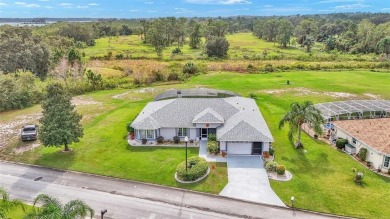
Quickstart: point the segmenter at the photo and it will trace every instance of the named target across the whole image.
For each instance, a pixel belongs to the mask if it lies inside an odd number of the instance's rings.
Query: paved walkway
[[[286,206],[275,193],[270,186],[269,180],[266,172],[264,168],[262,159],[258,156],[230,156],[227,158],[228,174],[228,183],[225,187],[221,192],[220,195],[233,198],[256,202],[273,205],[282,206]]]
[[[13,198],[18,198],[26,201],[30,201],[40,193],[49,193],[58,197],[63,202],[73,199],[80,198],[89,204],[99,213],[101,209],[108,208],[107,218],[211,218],[222,218],[237,217],[270,219],[281,218],[285,219],[318,218],[338,218],[331,215],[320,214],[280,207],[258,204],[231,199],[219,196],[184,190],[112,178],[81,173],[64,171],[38,167],[5,162],[0,161],[0,186],[4,187],[9,190]]]
[[[207,162],[227,162],[227,158],[225,157],[221,157],[220,155],[214,156],[212,156],[208,155],[207,148],[207,140],[202,140],[200,141],[199,150],[199,157],[201,157],[205,158]]]

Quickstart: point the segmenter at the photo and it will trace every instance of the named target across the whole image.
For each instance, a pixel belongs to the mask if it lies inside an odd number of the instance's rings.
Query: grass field
[[[237,33],[235,34],[225,36],[229,42],[230,46],[228,53],[229,59],[237,59],[241,60],[248,59],[259,59],[292,60],[296,60],[318,56],[319,60],[336,60],[342,61],[359,59],[360,60],[370,61],[374,55],[370,54],[366,55],[351,55],[335,53],[328,53],[323,51],[323,43],[316,43],[313,47],[311,55],[305,52],[305,48],[303,48],[298,45],[290,46],[287,48],[280,48],[279,43],[270,42],[257,38],[251,33]],[[124,36],[100,38],[96,40],[96,45],[92,47],[86,47],[83,51],[87,60],[91,57],[102,57],[108,54],[108,52],[112,52],[114,59],[116,54],[123,54],[125,57],[128,56],[133,59],[156,59],[157,57],[153,47],[147,44],[143,44],[139,36],[135,35]],[[203,53],[203,48],[195,49],[191,49],[187,43],[181,48],[182,54],[172,54],[172,51],[176,48],[176,44],[164,49],[163,54],[163,61],[174,61],[203,59],[207,57]],[[264,51],[268,52],[266,56],[264,56]]]
[[[364,218],[386,218],[390,213],[390,209],[383,203],[390,203],[390,179],[365,170],[366,176],[362,187],[352,182],[353,174],[351,168],[357,168],[363,170],[362,166],[347,155],[336,150],[322,142],[311,139],[307,135],[303,135],[304,150],[296,150],[287,139],[287,129],[279,130],[278,123],[292,102],[309,100],[315,103],[336,100],[369,98],[373,95],[383,99],[390,99],[390,73],[383,73],[364,71],[325,72],[317,71],[307,71],[305,72],[291,72],[264,74],[211,73],[194,77],[182,84],[158,86],[145,89],[102,91],[83,96],[100,103],[99,107],[78,106],[78,111],[90,119],[84,120],[85,135],[80,142],[72,145],[74,151],[70,154],[63,154],[60,149],[40,147],[33,151],[20,155],[8,154],[6,159],[54,167],[94,173],[178,187],[184,187],[174,182],[173,176],[176,165],[183,160],[184,150],[180,148],[136,148],[127,146],[125,124],[136,116],[146,103],[163,90],[174,87],[208,87],[233,91],[245,96],[254,92],[258,97],[257,102],[270,128],[275,140],[274,146],[277,162],[284,165],[294,176],[290,182],[271,182],[272,188],[287,205],[291,196],[296,198],[295,206],[300,208]],[[208,192],[218,193],[227,182],[226,165],[221,163],[204,182],[185,188]],[[35,110],[27,109],[9,113],[15,116],[40,109],[37,106]],[[190,149],[190,156],[197,155],[198,149]],[[287,80],[291,81],[291,85],[286,85]],[[10,114],[1,114],[5,117]]]

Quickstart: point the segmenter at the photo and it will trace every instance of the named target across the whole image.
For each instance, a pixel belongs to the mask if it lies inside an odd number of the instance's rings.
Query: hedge
[[[204,158],[198,157],[190,157],[189,159],[188,157],[187,172],[186,169],[185,165],[185,161],[181,163],[177,166],[177,176],[180,180],[187,181],[194,181],[200,178],[205,175],[209,167],[207,162]]]

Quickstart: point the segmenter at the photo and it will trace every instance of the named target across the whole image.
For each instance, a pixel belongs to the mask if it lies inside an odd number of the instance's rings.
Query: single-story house
[[[204,95],[194,89],[189,89],[192,91],[175,91],[173,97],[171,90],[169,95],[159,95],[160,97],[165,96],[170,96],[164,99],[157,98],[155,101],[148,103],[132,123],[131,125],[135,130],[135,137],[137,140],[146,139],[149,141],[155,141],[160,135],[166,140],[170,140],[177,136],[183,141],[186,135],[190,140],[198,141],[201,140],[207,140],[209,134],[214,133],[220,146],[220,150],[229,154],[252,155],[257,155],[269,150],[270,144],[274,141],[270,131],[256,103],[253,99],[241,97],[237,95],[227,95],[228,92],[221,93],[213,95]],[[211,94],[208,88],[206,93]],[[186,93],[191,95],[182,95]]]
[[[390,118],[379,118],[377,119],[368,119],[348,120],[332,121],[333,127],[331,133],[331,140],[339,138],[347,139],[349,143],[346,147],[347,151],[351,153],[358,153],[361,148],[366,148],[368,151],[367,155],[366,160],[372,163],[373,168],[382,170],[387,172],[390,167]]]

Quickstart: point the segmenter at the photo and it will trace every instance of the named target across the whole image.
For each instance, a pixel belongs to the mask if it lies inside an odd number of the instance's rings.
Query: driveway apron
[[[270,186],[268,176],[264,168],[263,162],[260,156],[235,156],[229,155],[227,159],[228,175],[228,183],[219,195],[233,198],[250,201],[280,206],[286,206],[281,200],[275,193]]]

